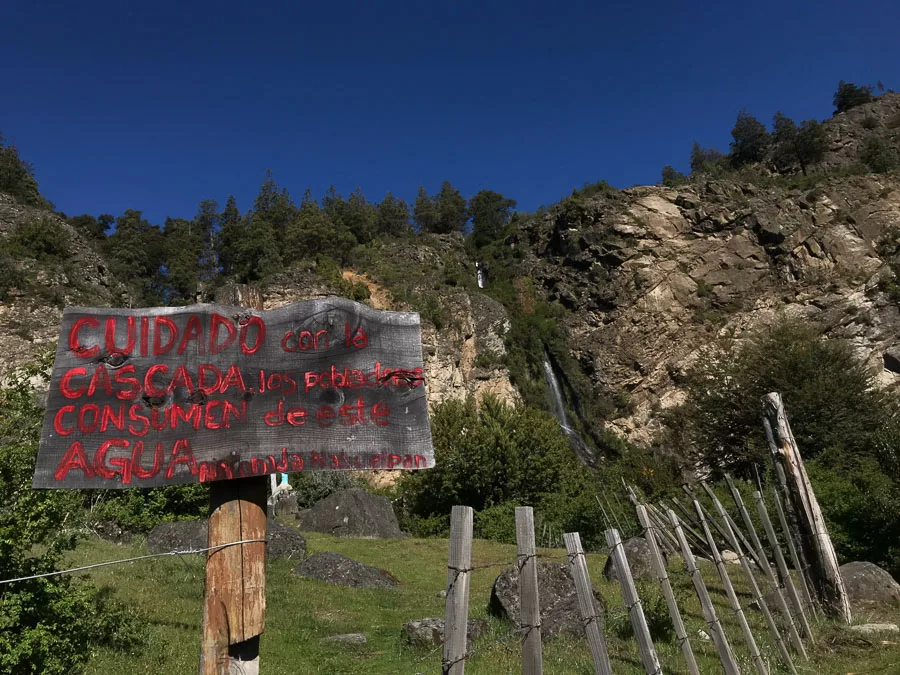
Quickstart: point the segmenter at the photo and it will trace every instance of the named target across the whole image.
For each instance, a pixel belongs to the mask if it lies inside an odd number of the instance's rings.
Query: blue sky
[[[267,168],[298,200],[307,186],[319,197],[332,182],[346,195],[358,185],[374,201],[388,190],[411,201],[420,183],[433,193],[448,179],[467,196],[485,187],[504,193],[527,211],[555,201],[586,181],[606,180],[619,187],[656,182],[665,163],[685,171],[692,140],[726,151],[734,118],[742,106],[768,124],[777,108],[798,120],[831,116],[831,97],[839,79],[900,88],[900,2],[874,1],[638,2],[319,2],[40,2],[0,2],[0,131],[34,164],[42,192],[69,215],[141,209],[154,223],[170,216],[192,216],[200,199],[236,196],[242,211],[250,207]]]

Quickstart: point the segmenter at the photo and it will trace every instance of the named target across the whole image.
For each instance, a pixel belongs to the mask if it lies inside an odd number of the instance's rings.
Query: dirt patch
[[[342,276],[344,280],[354,283],[362,283],[369,289],[370,297],[367,303],[375,309],[384,310],[392,309],[389,291],[381,285],[370,279],[365,273],[359,274],[352,270],[347,269],[342,271]]]

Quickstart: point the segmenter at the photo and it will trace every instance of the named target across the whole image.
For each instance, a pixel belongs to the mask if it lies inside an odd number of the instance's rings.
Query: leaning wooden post
[[[824,610],[850,624],[852,619],[849,601],[840,571],[836,552],[827,531],[827,527],[793,435],[779,394],[774,392],[766,395],[763,400],[764,418],[767,438],[775,461],[783,467],[787,478],[787,495],[798,517],[798,525],[802,535],[800,543],[810,561],[813,584]]]
[[[705,482],[701,482],[701,485],[709,497],[713,505],[723,522],[723,527],[719,529],[726,542],[730,545],[731,534],[738,540],[760,569],[763,565],[762,561],[758,558],[757,554],[733,519],[721,503],[717,496]],[[711,516],[709,521],[715,523],[715,520]]]
[[[651,562],[667,604],[668,611],[674,627],[675,633],[690,675],[699,675],[699,669],[688,638],[681,614],[669,579],[665,562],[660,552],[654,532],[656,526],[652,524],[644,505],[638,505],[636,509],[639,522],[644,529],[644,536],[651,553]]]
[[[693,505],[698,515],[712,553],[714,562],[716,566],[731,608],[736,615],[745,640],[750,650],[751,658],[759,675],[768,675],[768,671],[762,658],[754,637],[735,592],[726,568],[716,545],[708,524],[704,509],[697,500],[693,500]]]
[[[777,646],[783,662],[794,675],[796,675],[796,671],[789,653],[783,640],[766,601],[754,575],[747,557],[731,526],[724,517],[724,506],[716,500],[716,508],[725,522],[730,538],[729,543],[733,548],[738,557],[739,562],[749,582],[752,595],[764,616],[769,631]],[[782,603],[787,619],[792,620],[782,597]],[[796,640],[799,645],[799,651],[806,656],[798,635]],[[795,627],[792,634],[796,635]]]
[[[789,572],[766,507],[761,492],[755,491],[754,497],[759,515],[774,555],[779,575],[791,601],[794,610],[794,614],[800,622],[804,634],[807,639],[812,639],[812,633],[801,601]]]
[[[680,522],[674,511],[670,509],[667,514],[675,532],[676,537],[679,542],[686,571],[690,576],[695,589],[710,636],[716,647],[725,675],[740,675],[740,671],[737,665],[731,648],[710,596]]]
[[[469,590],[469,578],[471,559],[473,527],[473,508],[466,506],[453,506],[451,514],[450,546],[447,581],[445,628],[442,668],[443,675],[464,675],[467,655],[467,633]]]
[[[600,617],[596,614],[595,600],[585,560],[579,533],[564,533],[564,537],[568,560],[569,570],[574,580],[580,612],[585,629],[586,636],[593,660],[595,675],[613,675],[606,643],[600,625]]]
[[[646,620],[622,543],[618,530],[612,529],[605,532],[605,536],[609,553],[613,560],[625,604],[634,633],[638,643],[642,661],[647,675],[661,675],[662,671]]]
[[[542,675],[542,654],[540,609],[534,529],[533,512],[532,507],[517,507],[515,511],[517,548],[517,562],[519,573],[520,611],[520,629],[522,633],[522,667],[523,675]]]
[[[267,488],[265,475],[210,482],[210,504],[208,526],[208,546],[212,548],[233,542],[255,540],[254,542],[210,550],[207,554],[201,636],[201,654],[199,671],[201,675],[224,675],[231,673],[254,675],[259,673],[259,640],[264,628],[266,595],[265,590],[265,558],[267,527]],[[244,305],[256,310],[263,310],[261,294],[249,286],[224,286],[217,294],[216,300],[223,304]]]
[[[757,551],[756,559],[762,563],[762,570],[773,587],[774,597],[779,610],[786,619],[788,626],[788,633],[795,651],[802,655],[804,659],[809,660],[782,590],[783,586],[778,580],[770,564],[757,533],[755,526],[746,508],[741,495],[731,478],[727,473],[725,477],[736,505],[752,542]]]

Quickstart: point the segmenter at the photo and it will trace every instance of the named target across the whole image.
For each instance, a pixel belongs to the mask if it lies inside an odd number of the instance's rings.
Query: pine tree
[[[163,229],[166,273],[164,278],[163,297],[167,304],[174,305],[190,304],[195,301],[200,280],[198,263],[203,249],[203,233],[194,222],[180,218],[167,218]]]
[[[410,232],[410,217],[409,208],[406,202],[393,196],[391,192],[387,192],[384,198],[377,206],[376,223],[376,232],[383,235],[398,236]]]
[[[199,271],[199,281],[203,284],[210,284],[218,274],[219,268],[219,263],[216,251],[215,240],[219,225],[218,203],[210,198],[200,202],[197,213],[194,219],[194,223],[201,237],[202,245],[198,261]]]
[[[135,303],[139,305],[157,305],[165,300],[164,286],[161,267],[165,261],[166,254],[164,237],[158,226],[153,225],[143,218],[141,211],[129,209],[116,219],[116,231],[104,241],[103,250],[113,272],[119,279],[125,280],[129,287]]]
[[[245,236],[246,223],[239,212],[234,195],[229,195],[224,209],[219,218],[219,228],[216,247],[222,274],[226,277],[232,278],[236,276],[241,254],[239,248]]]
[[[736,168],[751,163],[762,161],[765,157],[770,141],[768,132],[763,124],[745,110],[740,110],[731,133],[734,140],[731,144],[731,161]]]
[[[833,97],[833,103],[835,107],[835,114],[841,113],[863,104],[865,104],[875,100],[871,86],[857,85],[841,80]]]
[[[510,220],[512,213],[516,206],[515,200],[505,198],[502,194],[489,190],[482,190],[472,197],[469,201],[468,211],[472,218],[472,243],[477,249],[501,239]]]
[[[346,205],[344,223],[351,234],[355,237],[356,241],[363,244],[371,241],[375,234],[377,215],[375,206],[369,203],[359,186],[351,195]]]
[[[414,203],[413,212],[413,218],[416,228],[420,232],[433,232],[437,230],[438,226],[438,210],[435,202],[428,194],[424,187],[420,186]]]

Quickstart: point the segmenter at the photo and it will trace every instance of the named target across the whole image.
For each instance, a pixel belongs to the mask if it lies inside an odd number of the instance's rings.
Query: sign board
[[[345,299],[329,298],[302,302],[265,312],[208,304],[177,308],[119,309],[68,308],[64,313],[33,482],[35,488],[128,488],[211,481],[278,472],[429,468],[434,462],[424,377],[419,318],[418,314],[378,311]]]

